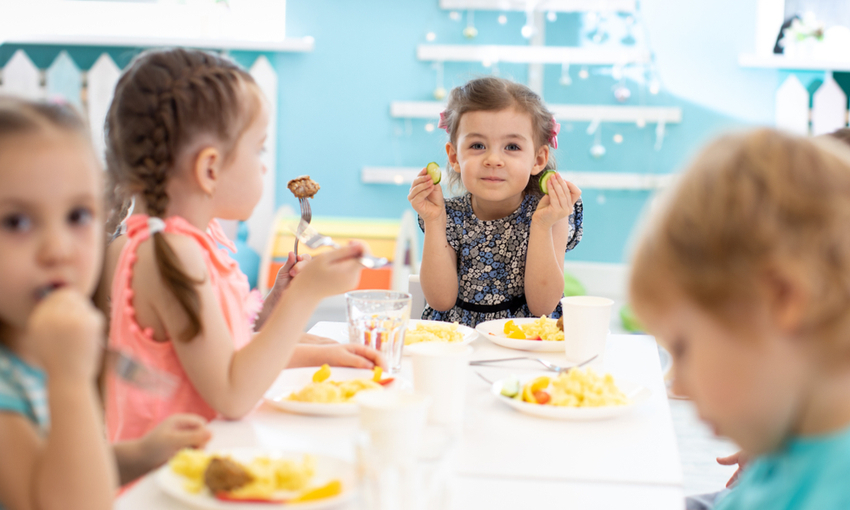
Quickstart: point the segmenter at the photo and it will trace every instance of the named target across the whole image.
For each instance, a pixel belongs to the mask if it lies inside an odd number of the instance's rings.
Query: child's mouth
[[[64,287],[67,283],[60,281],[51,282],[36,289],[35,294],[36,300],[41,300],[48,296],[52,292],[60,288]]]

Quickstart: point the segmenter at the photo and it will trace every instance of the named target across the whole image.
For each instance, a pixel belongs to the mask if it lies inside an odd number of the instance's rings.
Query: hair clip
[[[157,233],[164,231],[166,226],[164,221],[161,218],[150,216],[147,221],[149,231],[149,235],[152,236]]]
[[[556,122],[554,116],[552,119],[553,126],[550,138],[549,139],[549,143],[554,149],[558,149],[558,139],[557,137],[559,133],[560,129],[560,124]]]
[[[444,129],[448,134],[449,132],[449,127],[448,123],[446,119],[446,112],[444,111],[440,113],[440,120],[437,127],[441,129]]]

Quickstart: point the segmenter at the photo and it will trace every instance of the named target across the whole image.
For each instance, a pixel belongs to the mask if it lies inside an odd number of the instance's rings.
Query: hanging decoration
[[[460,21],[460,20],[462,16],[460,12],[456,11],[451,11],[449,14],[449,18],[453,21]]]
[[[656,151],[660,151],[664,140],[665,134],[665,121],[663,118],[658,121],[656,128],[656,140],[654,148]]]
[[[601,143],[601,119],[595,119],[589,124],[587,131],[588,135],[594,135],[594,142],[590,149],[591,156],[598,159],[604,156],[606,152],[606,148]]]
[[[474,25],[474,11],[470,9],[467,13],[467,25],[463,31],[463,35],[468,39],[474,39],[478,35],[478,31]]]
[[[569,71],[570,63],[562,63],[561,75],[559,79],[559,84],[563,86],[568,86],[572,84],[572,80],[570,76]]]
[[[444,86],[444,66],[442,61],[435,61],[432,66],[435,70],[436,76],[436,86],[433,92],[433,96],[436,100],[441,101],[445,98],[447,94],[447,90]]]
[[[529,9],[526,13],[526,24],[522,27],[521,32],[522,37],[529,39],[533,36],[535,32],[534,23],[534,11]]]
[[[588,79],[589,75],[589,71],[588,66],[585,65],[579,70],[578,77],[583,80],[584,80]]]
[[[505,25],[507,22],[507,16],[504,14],[500,14],[497,19],[497,22],[501,25]]]
[[[557,19],[557,13],[554,11],[549,11],[546,16],[548,21],[551,22],[555,22]]]

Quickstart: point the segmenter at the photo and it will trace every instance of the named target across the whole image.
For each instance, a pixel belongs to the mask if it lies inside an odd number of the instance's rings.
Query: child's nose
[[[40,247],[38,256],[41,263],[47,265],[51,265],[63,262],[69,259],[73,251],[73,242],[71,234],[67,228],[63,228],[59,226],[44,229],[41,239]]]
[[[489,167],[499,167],[503,166],[503,160],[498,153],[494,151],[489,151],[485,157],[485,165]]]

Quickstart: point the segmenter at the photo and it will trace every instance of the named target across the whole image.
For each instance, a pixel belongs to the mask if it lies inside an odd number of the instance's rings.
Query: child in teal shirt
[[[639,319],[673,355],[674,393],[691,397],[702,419],[718,434],[731,438],[755,460],[748,464],[735,488],[718,502],[716,510],[825,510],[850,508],[850,389],[850,195],[850,151],[834,140],[806,139],[766,129],[725,137],[711,144],[681,177],[674,192],[656,213],[635,254],[630,285],[632,302]]]

